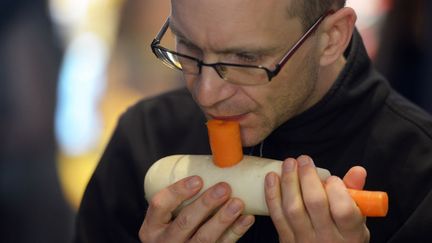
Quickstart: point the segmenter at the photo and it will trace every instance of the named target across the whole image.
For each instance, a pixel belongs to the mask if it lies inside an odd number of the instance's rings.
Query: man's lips
[[[224,116],[220,116],[209,114],[212,119],[220,120],[233,121],[239,121],[244,119],[247,115],[247,113],[243,113],[245,114],[236,115]]]

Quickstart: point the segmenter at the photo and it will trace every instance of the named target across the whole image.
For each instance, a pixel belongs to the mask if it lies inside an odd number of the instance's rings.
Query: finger
[[[149,225],[156,225],[165,224],[170,222],[172,218],[172,212],[184,201],[193,197],[201,188],[203,184],[202,179],[197,176],[191,176],[183,179],[163,189],[159,192],[155,194],[150,201],[146,216],[144,222]]]
[[[312,224],[311,223],[303,201],[302,190],[300,186],[299,176],[298,172],[298,161],[294,159],[288,159],[284,161],[282,170],[281,183],[282,198],[283,204],[284,214],[288,220],[293,230],[294,235],[298,238],[299,237],[303,237],[307,235],[311,232],[312,228]]]
[[[346,189],[344,182],[339,178],[335,176],[332,176],[327,179],[326,184],[326,189],[329,200],[330,208],[331,213],[334,221],[338,229],[341,234],[351,233],[359,230],[359,228],[363,227],[366,218],[362,216],[360,211],[353,200],[350,196]]]
[[[299,164],[299,174],[303,199],[306,208],[313,227],[318,234],[323,235],[329,235],[335,232],[335,226],[334,228],[330,212],[329,205],[325,189],[321,180],[317,173],[316,168],[312,159],[308,156],[301,155],[297,160]]]
[[[189,205],[182,209],[174,220],[170,224],[167,229],[166,234],[166,238],[167,242],[176,241],[183,242],[190,238],[199,226],[203,224],[215,210],[228,200],[231,190],[227,183],[221,182],[211,187],[202,194],[199,198]]]
[[[292,231],[284,214],[282,203],[282,199],[279,176],[276,173],[272,172],[267,174],[265,180],[265,196],[266,202],[269,212],[271,218],[281,239],[292,239],[293,235]]]
[[[366,170],[363,167],[359,166],[355,166],[350,169],[346,174],[343,179],[343,181],[348,188],[360,190],[364,187],[367,174]]]
[[[222,236],[217,242],[222,243],[228,243],[237,242],[247,231],[253,224],[256,218],[252,215],[241,215],[228,230],[226,230]]]
[[[212,217],[204,224],[202,225],[194,235],[191,240],[191,242],[216,242],[223,234],[236,220],[240,215],[244,208],[244,204],[241,200],[236,198],[232,198]]]

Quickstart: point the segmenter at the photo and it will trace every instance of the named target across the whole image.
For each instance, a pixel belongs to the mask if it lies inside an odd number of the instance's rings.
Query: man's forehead
[[[175,29],[184,36],[191,40],[195,40],[205,38],[218,39],[218,41],[223,42],[228,38],[231,40],[240,34],[245,38],[255,38],[259,34],[263,39],[267,36],[277,37],[278,33],[280,34],[282,29],[289,30],[293,27],[287,17],[286,8],[280,6],[287,6],[287,0],[180,0],[172,0],[172,12],[171,19]],[[292,31],[284,32],[285,35],[297,32],[295,27]]]
[[[231,27],[227,25],[237,25],[243,29],[264,27],[270,29],[279,25],[283,25],[288,19],[287,9],[288,3],[292,0],[171,0],[172,4],[172,13],[173,19],[181,25],[187,24],[189,25],[193,24],[197,26],[204,26],[212,29],[212,25],[218,27],[218,26]]]
[[[192,15],[201,14],[209,16],[215,15],[228,16],[235,18],[247,15],[253,15],[259,18],[261,16],[282,15],[286,15],[288,6],[292,0],[171,0],[173,12],[180,12],[184,14]]]

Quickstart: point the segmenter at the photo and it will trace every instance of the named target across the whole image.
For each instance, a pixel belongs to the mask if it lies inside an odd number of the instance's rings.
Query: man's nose
[[[201,66],[201,73],[199,74],[194,87],[195,91],[195,97],[200,106],[206,107],[210,107],[228,98],[233,95],[235,91],[233,85],[229,83],[221,78],[213,67],[209,66]]]

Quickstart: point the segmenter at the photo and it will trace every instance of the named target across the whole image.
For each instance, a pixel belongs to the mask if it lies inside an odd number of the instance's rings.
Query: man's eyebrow
[[[178,30],[175,25],[174,25],[170,22],[169,26],[171,30],[172,33],[183,42],[187,45],[195,48],[199,49],[197,45],[196,45],[191,41],[187,38],[186,38],[184,34],[180,33],[182,32]]]
[[[267,55],[272,54],[278,51],[280,49],[276,47],[262,47],[258,46],[254,47],[250,46],[251,47],[245,46],[241,46],[243,47],[231,47],[216,51],[218,53],[224,54],[237,53],[243,53],[247,54],[248,53],[262,55]]]
[[[169,20],[169,27],[171,31],[175,36],[180,37],[186,39],[182,33],[178,30],[176,26],[172,24],[171,20]]]

